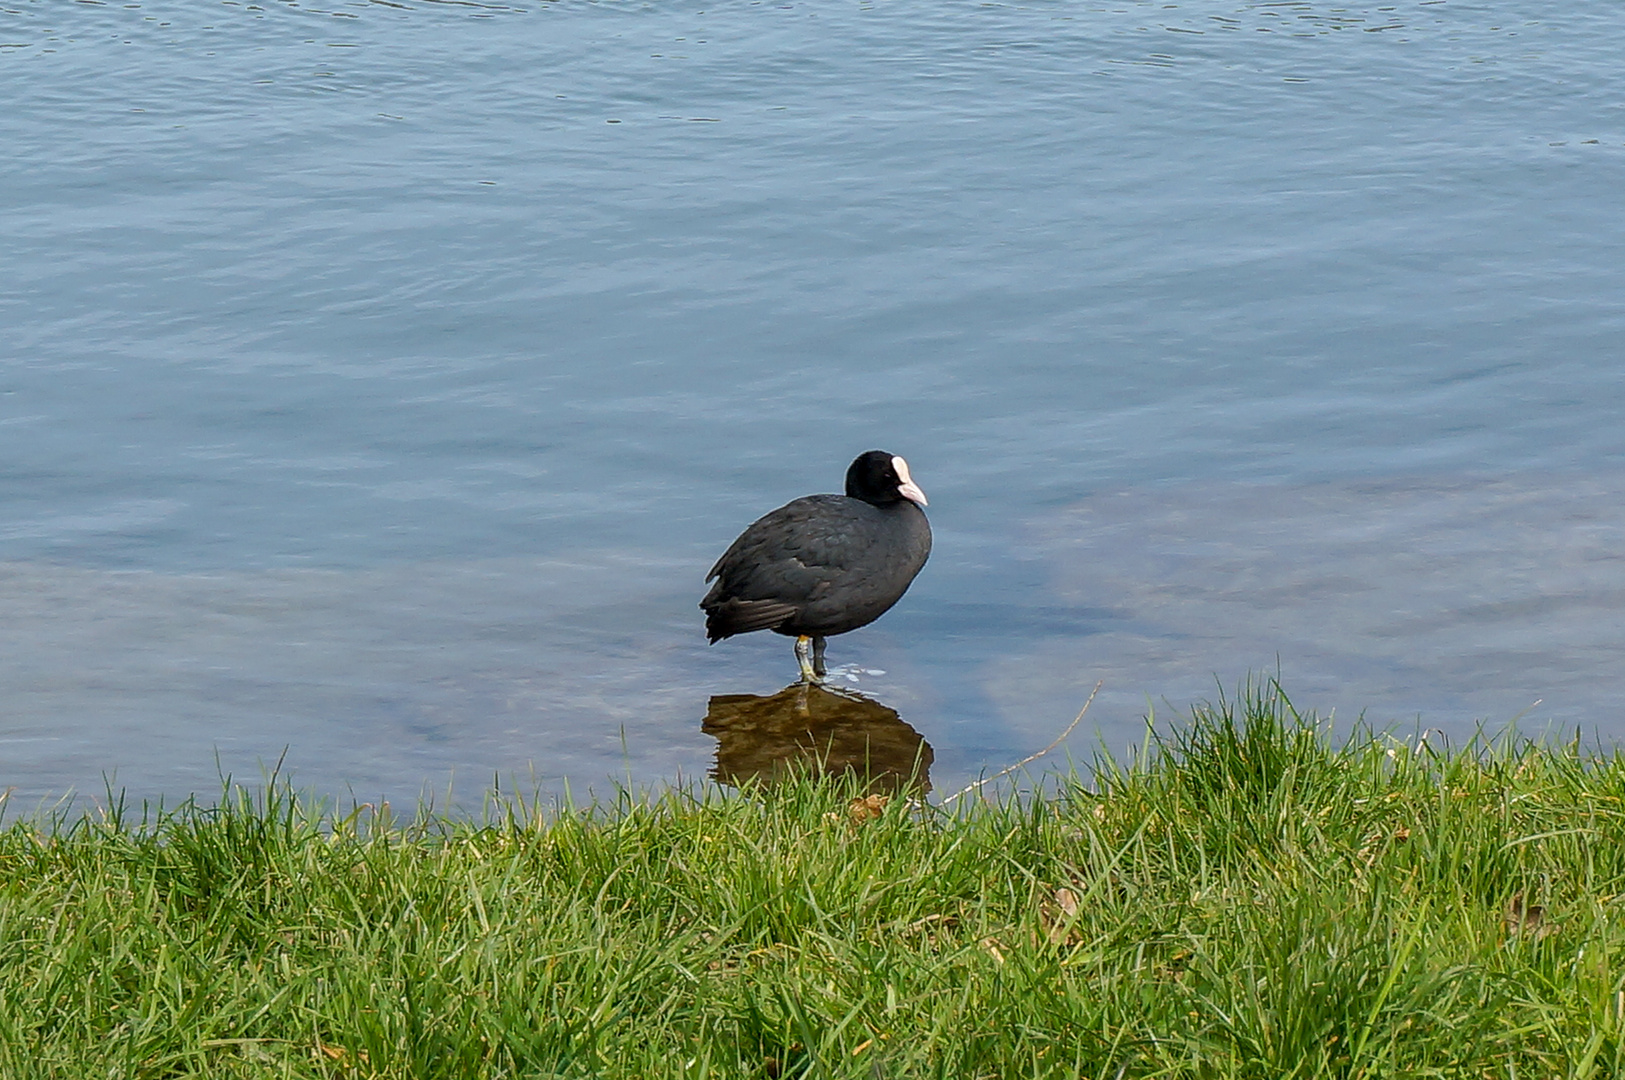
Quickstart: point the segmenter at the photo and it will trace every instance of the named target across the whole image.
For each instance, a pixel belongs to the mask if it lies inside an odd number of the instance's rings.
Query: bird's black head
[[[922,490],[912,481],[906,461],[902,458],[881,450],[871,450],[859,456],[848,469],[845,481],[845,495],[879,506],[889,505],[908,499],[923,507],[928,503]]]

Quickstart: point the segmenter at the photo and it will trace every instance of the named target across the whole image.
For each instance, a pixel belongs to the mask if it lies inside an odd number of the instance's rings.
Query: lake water
[[[796,674],[788,640],[762,633],[706,648],[697,603],[714,557],[749,520],[801,493],[836,490],[852,456],[874,446],[906,455],[930,499],[936,551],[912,592],[883,620],[830,643],[830,663],[927,741],[939,790],[1045,745],[1105,681],[1073,748],[1122,747],[1251,671],[1276,671],[1301,707],[1464,736],[1479,723],[1574,730],[1609,743],[1625,730],[1625,8],[1613,0],[1359,3],[525,2],[232,3],[5,0],[0,12],[0,781],[17,805],[113,783],[140,797],[217,791],[220,771],[255,780],[280,757],[297,783],[342,797],[474,799],[492,783],[551,791],[700,777],[716,766],[712,696],[775,693]]]

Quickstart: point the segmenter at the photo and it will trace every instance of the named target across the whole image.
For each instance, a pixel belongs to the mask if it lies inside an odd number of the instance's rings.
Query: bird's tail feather
[[[731,598],[706,608],[706,626],[708,641],[712,643],[734,635],[777,627],[797,613],[797,606],[782,601],[766,600],[745,600]]]

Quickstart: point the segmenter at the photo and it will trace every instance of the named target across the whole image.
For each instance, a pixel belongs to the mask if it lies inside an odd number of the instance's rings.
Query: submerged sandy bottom
[[[1216,695],[1215,672],[1231,685],[1248,668],[1272,675],[1278,661],[1285,686],[1300,706],[1414,730],[1419,724],[1460,737],[1481,721],[1497,731],[1520,716],[1519,728],[1533,733],[1554,726],[1614,739],[1625,731],[1625,476],[1414,481],[1301,487],[1217,486],[1107,495],[1035,526],[1035,543],[1045,554],[1060,601],[1106,608],[1100,632],[1081,643],[1050,641],[1029,655],[1002,657],[989,681],[1016,709],[1042,701],[1058,670],[1079,663],[1107,682],[1097,709],[1113,717],[1166,700],[1180,706]]]
[[[1612,740],[1625,731],[1625,476],[1416,480],[1298,487],[1216,485],[1109,493],[993,537],[959,538],[939,512],[937,553],[915,590],[887,620],[832,644],[831,663],[858,665],[856,685],[889,704],[933,746],[938,787],[1000,767],[1048,741],[1070,719],[1097,678],[1106,684],[1072,747],[1086,756],[1097,730],[1114,750],[1139,739],[1148,707],[1163,717],[1252,672],[1280,672],[1299,706],[1463,736],[1478,724],[1567,729]],[[281,756],[296,783],[339,797],[474,800],[494,781],[524,790],[605,790],[610,776],[642,784],[706,773],[717,744],[700,729],[712,694],[771,693],[795,673],[786,640],[760,635],[707,650],[694,606],[705,558],[622,551],[530,559],[400,564],[361,571],[291,570],[185,575],[100,570],[21,562],[0,564],[0,775],[15,808],[72,790],[98,796],[107,776],[135,797],[217,791],[220,770],[254,781]],[[1026,567],[1027,580],[1002,573],[1006,561]]]

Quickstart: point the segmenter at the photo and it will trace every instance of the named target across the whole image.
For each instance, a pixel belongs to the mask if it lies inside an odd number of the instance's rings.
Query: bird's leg
[[[821,679],[827,674],[825,659],[826,638],[822,636],[814,636],[812,641],[813,657],[813,666],[815,674]]]
[[[814,640],[810,635],[799,635],[796,640],[795,649],[797,659],[801,674],[801,678],[804,683],[817,683],[821,681],[819,673],[815,668],[811,653],[811,647]]]

